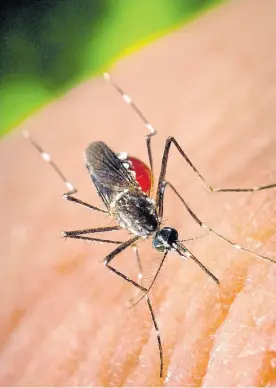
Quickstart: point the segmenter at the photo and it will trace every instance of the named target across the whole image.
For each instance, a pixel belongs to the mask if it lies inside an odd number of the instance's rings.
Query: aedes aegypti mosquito
[[[219,286],[219,279],[209,271],[178,238],[177,230],[169,226],[162,226],[164,196],[166,188],[170,188],[179,199],[195,222],[206,231],[218,237],[237,249],[276,264],[276,260],[255,253],[235,243],[218,233],[199,219],[177,190],[166,178],[166,173],[170,149],[173,144],[178,151],[210,192],[253,192],[267,189],[276,188],[276,183],[249,188],[212,188],[191,161],[174,137],[167,137],[163,153],[160,176],[158,180],[156,198],[152,198],[153,168],[153,161],[151,147],[151,139],[157,133],[153,127],[133,101],[111,78],[109,74],[105,73],[103,78],[110,83],[123,99],[136,113],[143,122],[149,132],[146,137],[146,143],[150,168],[137,158],[129,156],[125,153],[114,153],[105,143],[98,141],[89,144],[85,151],[84,157],[86,166],[98,193],[106,209],[99,208],[82,201],[74,196],[78,191],[65,177],[61,171],[48,154],[30,136],[28,132],[23,132],[24,136],[28,139],[39,152],[44,160],[50,164],[63,181],[69,191],[63,195],[64,199],[96,211],[108,214],[117,222],[117,226],[112,226],[62,232],[63,237],[115,244],[119,244],[117,248],[107,255],[104,260],[104,265],[111,271],[136,287],[142,292],[142,296],[135,304],[144,298],[146,299],[155,330],[159,349],[160,365],[160,377],[163,377],[163,349],[159,329],[148,293],[153,286],[169,251],[176,251],[183,259],[192,259]],[[150,285],[146,288],[111,266],[112,259],[130,246],[134,248],[140,270],[141,266],[136,242],[152,237],[152,247],[163,254],[161,261]],[[97,233],[114,231],[124,229],[135,236],[124,242],[85,236]],[[144,274],[139,273],[139,280]]]

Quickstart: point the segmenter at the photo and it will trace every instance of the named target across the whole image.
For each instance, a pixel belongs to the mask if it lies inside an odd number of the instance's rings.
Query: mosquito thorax
[[[113,201],[111,209],[113,215],[119,222],[121,227],[127,230],[136,235],[146,238],[152,234],[157,230],[158,226],[158,217],[156,212],[155,201],[149,197],[141,191],[137,193],[137,192],[128,191],[125,192]]]
[[[125,152],[117,153],[117,157],[122,161],[125,168],[132,173],[133,177],[137,182],[141,188],[141,189],[145,194],[149,195],[151,190],[152,185],[153,185],[151,172],[150,168],[143,162],[139,159],[135,157],[129,155]]]
[[[163,227],[163,228],[157,231],[152,241],[152,244],[154,248],[158,251],[162,252],[167,251],[174,249],[174,245],[177,243],[178,239],[178,233],[176,229],[169,227]]]

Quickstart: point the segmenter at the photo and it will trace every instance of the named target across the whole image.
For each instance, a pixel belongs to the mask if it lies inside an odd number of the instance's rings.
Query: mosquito
[[[124,152],[116,153],[103,142],[99,141],[90,143],[84,153],[85,164],[98,194],[104,205],[104,209],[89,204],[74,196],[78,191],[71,182],[67,180],[59,168],[52,159],[25,130],[23,134],[39,152],[42,158],[51,165],[64,183],[69,191],[62,195],[64,199],[98,212],[106,213],[117,222],[117,225],[104,227],[61,232],[63,237],[119,245],[106,256],[103,262],[108,269],[135,287],[142,292],[142,296],[135,304],[145,297],[156,334],[160,363],[159,369],[161,379],[164,371],[163,348],[159,329],[150,298],[149,293],[157,278],[169,252],[174,251],[183,259],[192,259],[216,284],[220,285],[219,279],[196,257],[178,237],[178,231],[170,226],[163,226],[163,213],[165,192],[168,187],[184,206],[194,221],[204,230],[229,244],[234,248],[261,259],[276,263],[276,260],[256,253],[234,242],[217,232],[201,220],[169,180],[167,180],[166,173],[171,147],[174,146],[210,192],[254,192],[269,189],[276,188],[276,183],[248,188],[213,188],[202,175],[174,137],[168,137],[165,144],[157,186],[156,195],[153,199],[153,187],[154,177],[151,144],[152,138],[157,132],[131,98],[114,82],[109,73],[105,73],[104,77],[121,96],[143,122],[148,132],[146,136],[146,144],[149,162],[149,167],[139,159]],[[153,279],[147,288],[118,270],[111,265],[113,259],[122,252],[130,247],[134,249],[140,272],[138,277],[141,281],[143,276],[137,242],[151,238],[153,248],[163,254]],[[134,236],[124,242],[93,237],[91,235],[98,233],[117,231],[122,229],[126,230]]]

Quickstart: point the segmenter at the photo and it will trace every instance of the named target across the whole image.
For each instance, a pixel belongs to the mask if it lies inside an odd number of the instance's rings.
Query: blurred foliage
[[[23,0],[14,2],[2,0],[0,7],[2,18],[0,29],[1,36],[0,45],[0,135],[17,124],[29,114],[51,100],[86,78],[101,71],[117,58],[151,40],[193,17],[199,12],[222,0],[49,0],[37,1]]]

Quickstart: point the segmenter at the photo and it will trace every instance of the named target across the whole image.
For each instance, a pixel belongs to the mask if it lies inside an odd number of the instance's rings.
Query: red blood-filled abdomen
[[[131,170],[135,172],[136,177],[135,178],[138,183],[140,186],[143,192],[149,195],[151,190],[152,185],[152,181],[151,172],[148,166],[140,160],[134,157],[130,156],[128,158],[132,165]]]

